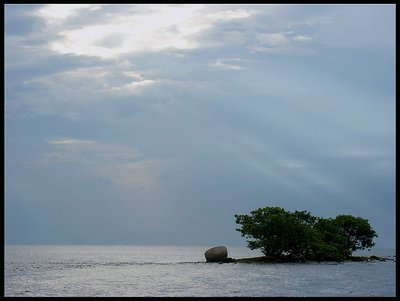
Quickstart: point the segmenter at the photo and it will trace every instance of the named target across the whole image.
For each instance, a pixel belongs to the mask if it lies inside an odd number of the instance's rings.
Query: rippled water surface
[[[395,260],[386,261],[331,263],[251,264],[239,263],[228,263],[222,264],[205,262],[204,253],[210,246],[199,247],[179,246],[5,246],[5,296],[216,296],[391,296],[395,296]],[[251,251],[244,247],[228,247],[229,257],[237,258],[261,256],[261,252]],[[393,250],[374,250],[368,255],[390,256],[395,259]]]

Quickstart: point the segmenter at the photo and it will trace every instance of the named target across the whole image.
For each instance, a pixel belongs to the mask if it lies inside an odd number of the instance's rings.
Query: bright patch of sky
[[[63,54],[70,53],[81,55],[94,55],[106,58],[113,57],[126,53],[149,51],[160,51],[166,49],[192,49],[202,46],[196,40],[196,36],[212,28],[216,22],[247,18],[251,16],[254,12],[250,10],[238,9],[215,12],[206,12],[208,7],[204,5],[123,5],[120,11],[109,16],[104,22],[92,24],[91,19],[83,26],[69,30],[62,30],[58,33],[63,37],[56,41],[51,42],[50,48]],[[102,9],[97,5],[70,5],[66,4],[61,7],[56,4],[47,6],[38,11],[39,16],[44,17],[49,25],[58,24],[83,9],[90,10],[97,10]]]
[[[5,183],[6,243],[182,244],[213,245],[247,244],[235,229],[234,214],[246,213],[259,207],[278,206],[290,210],[307,210],[318,216],[333,217],[339,214],[350,214],[367,218],[378,233],[377,247],[393,247],[395,235],[395,5],[289,5],[133,4],[50,4],[38,5],[6,4],[5,9],[5,87],[6,171]]]

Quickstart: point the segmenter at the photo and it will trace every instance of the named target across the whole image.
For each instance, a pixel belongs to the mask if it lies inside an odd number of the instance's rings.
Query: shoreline
[[[330,260],[303,259],[298,259],[286,257],[275,257],[265,256],[242,258],[237,259],[233,258],[226,258],[215,261],[207,261],[205,262],[224,263],[299,263],[316,262],[320,263],[325,262],[360,262],[383,261],[395,261],[395,258],[383,257],[379,257],[375,255],[369,256],[351,256],[342,261]]]

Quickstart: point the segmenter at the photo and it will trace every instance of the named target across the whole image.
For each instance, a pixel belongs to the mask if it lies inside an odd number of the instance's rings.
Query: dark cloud
[[[46,26],[45,21],[41,18],[33,14],[36,10],[40,9],[41,5],[33,5],[20,4],[16,5],[5,5],[5,32],[6,36],[12,36],[14,35],[21,36],[37,32],[43,30]]]

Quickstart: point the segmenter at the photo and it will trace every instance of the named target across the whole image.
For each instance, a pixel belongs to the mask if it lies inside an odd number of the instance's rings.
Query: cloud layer
[[[329,217],[344,213],[368,218],[378,233],[378,247],[394,246],[395,202],[394,168],[395,164],[394,5],[90,5],[5,5],[6,145],[6,241],[12,243],[214,244],[246,244],[235,230],[234,215],[265,206],[279,206],[291,210],[308,210],[316,215]]]

